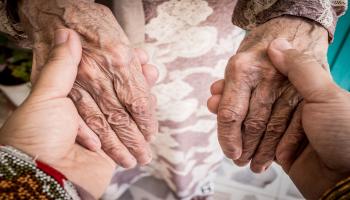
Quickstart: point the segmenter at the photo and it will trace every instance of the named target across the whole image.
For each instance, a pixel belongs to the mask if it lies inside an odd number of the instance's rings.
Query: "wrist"
[[[71,183],[59,172],[47,165],[27,155],[19,150],[9,146],[0,146],[0,175],[2,184],[0,184],[0,190],[3,198],[15,195],[23,198],[28,197],[28,193],[33,198],[39,198],[70,199],[70,197],[79,196]]]
[[[30,1],[21,0],[18,6],[19,10],[20,21],[23,23],[25,31],[28,33],[33,42],[45,42],[50,44],[53,38],[53,34],[56,29],[63,28],[69,28],[74,30],[82,36],[82,40],[86,40],[88,43],[93,42],[104,45],[108,44],[111,42],[128,44],[129,41],[110,10],[106,7],[89,0],[36,0]],[[86,44],[84,41],[83,46]]]
[[[307,19],[302,17],[288,16],[282,16],[270,20],[258,26],[250,31],[242,43],[240,47],[239,52],[249,50],[252,46],[255,49],[264,53],[272,41],[278,38],[284,38],[288,40],[292,44],[294,48],[300,51],[311,55],[321,64],[325,67],[328,66],[327,57],[327,52],[329,44],[328,39],[328,34],[327,30],[316,22]]]
[[[84,148],[79,145],[75,144],[73,150],[65,157],[59,161],[52,162],[48,162],[48,164],[59,171],[66,176],[68,180],[81,187],[92,195],[96,198],[100,198],[103,193],[107,187],[110,182],[113,173],[116,167],[115,163],[101,150],[94,152],[88,150]]]

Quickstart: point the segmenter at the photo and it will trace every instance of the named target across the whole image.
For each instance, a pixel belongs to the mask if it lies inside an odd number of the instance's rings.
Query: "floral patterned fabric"
[[[158,96],[158,118],[160,122],[160,133],[152,145],[155,160],[149,166],[130,170],[117,169],[104,198],[108,200],[117,199],[128,189],[130,185],[143,177],[153,176],[165,181],[171,190],[175,192],[177,197],[183,199],[188,199],[194,196],[204,196],[212,194],[213,188],[211,183],[213,172],[219,165],[223,157],[217,141],[216,130],[216,118],[207,111],[206,102],[209,92],[209,87],[212,82],[223,77],[224,71],[228,58],[234,54],[244,36],[244,31],[232,25],[231,17],[236,1],[228,0],[143,0],[146,20],[145,28],[147,39],[144,47],[151,56],[151,60],[159,69],[160,75],[158,83],[152,91]],[[272,18],[284,15],[292,15],[305,17],[318,22],[327,28],[332,36],[338,16],[342,14],[347,6],[347,0],[285,0],[238,0],[232,21],[237,25],[248,30]],[[6,0],[0,0],[0,31],[5,32],[19,41],[26,41],[26,37],[23,33],[19,24],[9,15],[9,7]],[[161,195],[158,199],[165,199]]]
[[[283,15],[289,15],[305,17],[318,22],[328,29],[330,36],[333,36],[338,17],[342,15],[347,8],[348,0],[238,0],[238,2],[233,17],[233,23],[240,27],[248,30],[273,18]],[[15,1],[13,0],[0,0],[0,32],[3,32],[7,34],[23,45],[27,44],[27,36],[25,35],[21,26],[16,19],[16,13],[14,13]],[[159,2],[159,0],[155,0],[154,2]]]
[[[348,4],[347,0],[247,0],[239,0],[235,9],[233,19],[233,23],[247,30],[248,30],[271,19],[284,15],[300,16],[315,21],[319,23],[327,29],[332,39],[334,33],[338,17],[344,14]]]
[[[135,181],[144,176],[154,176],[165,181],[178,198],[188,199],[194,196],[205,196],[213,193],[212,182],[213,174],[224,157],[217,141],[216,126],[216,117],[207,110],[206,103],[209,96],[209,87],[212,82],[223,77],[225,67],[230,56],[235,52],[244,36],[244,31],[232,25],[230,21],[234,4],[233,0],[211,1],[198,0],[184,1],[171,0],[167,1],[159,1],[145,0],[144,5],[146,20],[146,43],[144,47],[151,56],[151,62],[158,67],[160,74],[158,82],[152,90],[159,100],[157,109],[160,131],[152,145],[154,156],[152,163],[147,167],[125,171],[119,169],[105,195],[105,199],[115,199]]]

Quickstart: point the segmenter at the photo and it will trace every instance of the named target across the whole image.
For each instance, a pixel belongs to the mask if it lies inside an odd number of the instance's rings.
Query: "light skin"
[[[322,68],[319,62],[310,54],[302,53],[294,48],[286,39],[276,39],[268,47],[267,52],[272,64],[281,74],[288,78],[291,83],[304,99],[299,109],[300,117],[292,119],[303,126],[298,130],[291,124],[277,146],[276,155],[276,160],[282,167],[299,189],[306,199],[317,199],[338,182],[350,176],[350,93],[338,87],[333,81],[327,70]]]
[[[126,168],[133,167],[137,164],[144,165],[150,162],[152,158],[149,143],[158,130],[158,124],[155,115],[155,98],[151,93],[146,79],[143,75],[140,58],[130,46],[128,39],[109,9],[90,0],[36,0],[30,1],[20,0],[18,7],[18,13],[25,30],[33,44],[33,50],[34,56],[33,61],[32,80],[34,84],[48,57],[53,39],[54,31],[59,28],[71,28],[78,33],[82,41],[82,57],[74,86],[69,95],[77,108],[79,114],[87,125],[98,137],[100,142],[95,143],[88,138],[79,139],[82,144],[91,149],[96,149],[102,143],[102,149],[119,165]]]
[[[208,107],[211,112],[217,114],[218,126],[218,138],[221,146],[226,156],[234,161],[238,166],[243,166],[249,163],[252,171],[259,173],[265,171],[271,164],[275,158],[277,146],[282,137],[285,132],[296,132],[300,130],[301,124],[296,120],[290,120],[300,118],[300,108],[295,113],[294,111],[298,106],[302,98],[286,78],[281,75],[273,66],[267,55],[267,49],[270,43],[275,39],[281,37],[286,38],[300,51],[310,53],[317,61],[320,67],[327,69],[328,67],[326,56],[328,45],[328,32],[322,27],[316,23],[299,17],[284,16],[273,19],[251,30],[241,44],[236,55],[232,56],[226,68],[225,79],[213,83],[211,89],[212,96],[208,99]]]
[[[55,31],[54,46],[47,61],[38,75],[31,93],[24,103],[17,109],[0,130],[0,144],[12,146],[43,162],[48,164],[62,173],[70,180],[83,188],[97,198],[100,197],[109,183],[116,166],[115,162],[101,149],[89,150],[76,143],[79,131],[86,135],[82,138],[88,138],[93,136],[94,134],[80,116],[72,100],[68,96],[74,84],[78,70],[78,67],[81,60],[82,48],[79,35],[74,31],[67,29],[60,29]],[[143,70],[148,77],[149,83],[154,83],[156,77],[155,70],[152,66],[147,65],[143,65]],[[140,53],[139,59],[143,60],[146,55]]]

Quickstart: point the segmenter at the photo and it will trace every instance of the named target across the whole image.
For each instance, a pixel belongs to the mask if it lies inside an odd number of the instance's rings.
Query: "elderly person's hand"
[[[34,59],[32,78],[33,82],[37,79],[37,75],[47,59],[54,31],[58,28],[68,27],[79,33],[83,42],[82,58],[75,83],[71,92],[70,96],[77,108],[80,115],[91,130],[97,134],[102,144],[102,149],[119,165],[128,168],[134,166],[138,163],[142,165],[151,162],[151,152],[148,141],[152,139],[157,131],[157,123],[155,115],[155,98],[151,95],[149,87],[143,75],[141,64],[147,62],[147,57],[142,61],[135,53],[118,23],[109,9],[90,0],[34,0],[30,1],[19,1],[19,16],[26,31],[33,41]]]
[[[301,118],[297,119],[302,123],[305,134],[300,135],[299,133],[288,132],[284,135],[277,149],[277,160],[288,174],[299,189],[304,195],[306,199],[317,199],[328,189],[335,185],[337,182],[350,176],[350,93],[340,88],[334,83],[326,70],[322,69],[321,65],[311,56],[300,52],[294,49],[286,40],[278,39],[271,44],[268,50],[268,54],[274,66],[289,79],[304,99],[301,108]],[[296,142],[295,145],[287,145],[291,140]]]
[[[230,59],[226,69],[225,80],[218,81],[213,84],[211,90],[213,96],[208,101],[208,108],[213,112],[218,114],[218,135],[220,144],[226,156],[235,161],[236,164],[241,166],[251,162],[251,169],[255,172],[262,172],[271,164],[275,157],[276,148],[292,117],[297,119],[300,114],[299,110],[292,116],[301,98],[290,83],[274,68],[266,53],[269,43],[279,37],[287,38],[300,51],[308,52],[315,57],[320,64],[319,67],[328,68],[326,57],[328,45],[328,35],[327,30],[315,23],[302,18],[285,16],[273,19],[258,27],[249,32],[240,47],[237,54]],[[301,124],[295,124],[293,128],[298,129]]]
[[[67,97],[72,87],[75,80],[82,52],[79,35],[72,31],[66,29],[57,31],[55,39],[55,46],[51,53],[47,62],[40,73],[31,93],[24,103],[17,109],[4,125],[0,131],[0,144],[12,146],[45,163],[56,169],[62,173],[71,181],[77,184],[96,197],[101,195],[109,183],[116,165],[101,149],[94,152],[87,149],[81,146],[75,142],[78,132],[89,135],[93,138],[94,133],[90,130],[80,117],[71,99]]]

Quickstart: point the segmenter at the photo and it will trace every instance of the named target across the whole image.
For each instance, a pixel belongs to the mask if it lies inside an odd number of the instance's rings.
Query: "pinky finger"
[[[76,138],[77,142],[86,148],[92,151],[96,151],[100,149],[101,149],[101,142],[98,137],[86,124],[80,116],[79,117],[79,127],[77,139]]]

